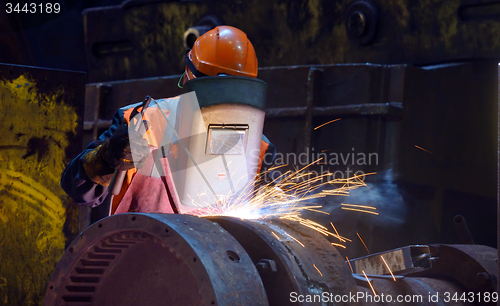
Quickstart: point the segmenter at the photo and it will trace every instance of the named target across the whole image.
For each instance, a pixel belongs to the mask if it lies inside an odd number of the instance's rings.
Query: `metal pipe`
[[[444,302],[442,292],[461,297],[465,291],[491,295],[496,285],[496,250],[485,246],[473,245],[429,245],[430,266],[415,266],[413,270],[393,278],[385,275],[353,276],[349,267],[335,247],[321,234],[294,221],[277,219],[247,220],[230,217],[217,217],[203,218],[187,215],[149,214],[126,213],[114,215],[91,226],[73,241],[59,262],[48,286],[44,305],[80,305],[83,301],[90,305],[129,305],[134,304],[151,305],[295,305],[323,305],[325,297],[331,304],[354,305],[387,305],[388,300],[381,300],[382,296],[391,297],[396,305],[397,296],[419,298],[409,303],[416,305],[436,305],[438,293],[441,304],[463,305],[461,300]],[[389,264],[401,263],[397,257],[388,258]],[[366,257],[364,264],[377,263]],[[356,295],[355,299],[341,299]],[[416,258],[418,254],[408,254]]]
[[[475,244],[471,234],[464,217],[460,215],[456,215],[453,220],[454,220],[454,224],[461,242],[461,243],[466,244]]]

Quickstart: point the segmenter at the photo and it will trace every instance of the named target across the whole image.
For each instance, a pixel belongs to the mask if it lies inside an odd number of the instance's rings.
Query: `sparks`
[[[357,235],[363,244],[368,253],[369,255],[370,253],[365,243],[361,237],[360,236],[358,232]]]
[[[394,275],[393,274],[393,273],[385,260],[381,254],[381,257],[383,261],[390,273],[394,281],[396,281],[396,279]]]
[[[333,122],[341,120],[341,118],[337,118],[339,119],[335,119],[320,125],[314,128],[314,130],[316,130],[324,126]]]
[[[337,236],[335,237],[337,238],[342,242],[346,242],[346,240],[340,236],[338,232],[332,222],[330,222],[331,225],[335,232]]]
[[[424,151],[434,156],[435,156],[435,154],[423,148],[416,145],[415,146],[415,147]]]
[[[330,215],[330,213],[314,209],[313,209],[309,207],[308,207],[304,209],[312,211],[325,214]]]
[[[276,235],[273,231],[272,233],[279,241],[280,239],[278,235],[277,237],[277,233]]]
[[[219,201],[214,204],[209,203],[209,198],[205,193],[189,197],[193,206],[200,207],[187,213],[201,217],[216,216],[230,216],[245,219],[264,219],[273,217],[288,221],[293,221],[310,228],[326,236],[332,236],[343,242],[351,240],[331,232],[324,226],[311,220],[302,217],[302,212],[309,211],[317,213],[330,214],[320,210],[323,207],[310,201],[329,196],[348,196],[350,190],[362,187],[367,187],[363,180],[364,176],[370,174],[359,175],[344,179],[334,178],[333,173],[327,172],[317,175],[312,175],[312,172],[304,172],[306,168],[318,163],[322,159],[318,159],[303,168],[285,171],[278,177],[269,182],[265,180],[267,174],[270,170],[257,174],[253,181],[236,194],[222,196],[218,195]],[[281,165],[271,168],[272,170],[282,167]]]
[[[352,266],[351,265],[350,261],[346,255],[347,263],[348,263],[352,273],[354,273],[353,270]]]
[[[371,288],[375,296],[377,296],[376,292],[375,292],[374,288],[371,283],[366,274],[363,269],[362,272],[367,280],[367,281]]]
[[[331,243],[332,245],[344,248],[345,250],[346,248],[347,247],[341,244],[335,243]]]
[[[371,211],[364,210],[352,208],[344,207],[342,207],[343,210],[347,210],[354,211],[362,212],[376,215],[379,215],[379,213]]]
[[[349,204],[344,203],[340,204],[343,206],[347,206],[361,208],[371,209],[376,210],[376,207],[363,205],[353,204]]]
[[[287,235],[303,247],[305,248],[305,245],[303,244],[298,240],[289,234],[285,232],[286,236]]]
[[[323,278],[323,275],[319,269],[314,265],[316,264],[313,264],[314,267]]]

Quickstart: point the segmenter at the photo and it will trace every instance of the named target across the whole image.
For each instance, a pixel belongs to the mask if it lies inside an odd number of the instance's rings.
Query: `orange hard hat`
[[[215,76],[221,74],[225,74],[256,78],[257,76],[258,63],[254,48],[244,32],[236,28],[229,26],[218,26],[199,37],[194,43],[193,47],[185,57],[186,67],[186,76],[188,80],[202,76]]]

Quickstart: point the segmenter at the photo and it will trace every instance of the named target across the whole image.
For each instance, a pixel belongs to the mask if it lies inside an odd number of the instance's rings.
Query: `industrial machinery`
[[[288,305],[384,305],[393,303],[415,305],[488,305],[498,300],[496,289],[496,249],[477,245],[444,245],[412,246],[346,262],[334,246],[319,233],[298,223],[278,219],[246,220],[229,217],[203,218],[187,215],[125,213],[110,216],[95,223],[74,240],[61,259],[48,285],[44,305]]]
[[[198,216],[179,214],[121,213],[97,221],[73,241],[59,262],[47,288],[44,305],[384,305],[388,304],[441,305],[491,304],[498,301],[497,286],[497,250],[487,246],[469,244],[459,245],[434,244],[424,245],[412,245],[350,260],[342,256],[333,244],[319,232],[305,226],[299,222],[277,218],[266,218],[253,220],[222,216]],[[237,182],[246,177],[243,173],[255,173],[256,161],[250,153],[251,149],[257,147],[263,120],[263,93],[254,101],[250,101],[253,92],[265,92],[264,82],[231,77],[207,77],[186,83],[188,90],[195,90],[201,110],[176,118],[171,127],[181,123],[177,132],[164,145],[179,143],[178,154],[185,154],[184,158],[169,159],[168,164],[172,166],[179,160],[181,165],[164,173],[172,177],[173,185],[167,185],[179,210],[185,213],[194,212],[180,209],[189,204],[187,195],[205,192],[203,182],[209,187],[223,183],[217,193],[234,191]],[[244,165],[244,171],[235,178],[236,169],[228,166],[234,158],[232,167]],[[310,68],[308,75],[313,79],[318,70]],[[387,104],[385,112],[399,106]],[[230,116],[226,106],[233,103]],[[180,133],[187,123],[187,134]],[[211,198],[208,206],[218,202]],[[220,81],[229,82],[219,88]]]
[[[55,20],[22,32],[15,31],[25,19],[33,27],[38,19],[30,15],[1,13],[2,37],[2,62],[75,70],[87,71],[84,115],[82,105],[84,75],[77,73],[69,76],[54,72],[26,79],[15,67],[1,70],[9,91],[2,98],[7,108],[6,115],[12,117],[12,107],[24,105],[44,118],[5,125],[4,151],[19,157],[3,158],[8,179],[5,188],[9,195],[2,204],[4,225],[3,263],[0,284],[0,296],[3,303],[38,304],[53,266],[77,231],[76,218],[81,232],[94,220],[97,209],[78,208],[60,191],[58,181],[64,154],[69,158],[77,154],[81,127],[84,131],[84,145],[93,140],[109,125],[111,116],[117,108],[143,99],[146,93],[158,98],[182,94],[177,84],[184,65],[179,60],[196,37],[215,25],[226,24],[242,28],[255,42],[260,65],[259,78],[268,83],[265,134],[282,153],[327,152],[344,153],[359,152],[377,154],[377,162],[366,164],[317,165],[316,171],[339,171],[392,172],[407,212],[403,224],[387,225],[379,221],[395,210],[385,209],[380,218],[365,216],[337,220],[354,227],[362,224],[368,248],[382,253],[350,261],[354,274],[345,278],[346,286],[354,279],[359,291],[373,292],[361,271],[366,272],[377,294],[398,286],[431,284],[427,292],[442,291],[437,283],[456,284],[476,301],[496,279],[484,262],[491,262],[491,248],[469,245],[441,246],[434,243],[459,243],[451,221],[457,213],[466,216],[476,242],[495,247],[499,233],[497,225],[498,105],[497,97],[500,25],[498,15],[500,3],[494,0],[381,1],[377,0],[304,1],[227,0],[209,1],[166,1],[132,0],[98,0],[67,3],[64,15],[43,14],[38,17]],[[54,127],[54,118],[61,119],[60,110],[71,112],[75,107],[78,125],[64,133]],[[70,293],[49,289],[47,296],[58,294],[70,300],[77,290],[89,290],[61,280],[61,290],[74,290]],[[46,196],[38,196],[40,183],[61,199],[48,209]],[[259,270],[273,269],[275,262],[269,254],[253,262]],[[394,208],[394,198],[385,189],[377,208]],[[18,174],[12,175],[13,168],[34,181],[23,179],[30,193],[11,187],[22,179]],[[41,101],[54,99],[57,106],[41,112],[31,106],[46,107],[46,102],[32,104],[34,95]],[[98,224],[103,224],[102,239],[107,237],[105,218],[78,237],[80,244]],[[398,265],[389,263],[397,282],[385,270],[381,258],[394,257]],[[278,238],[270,237],[274,245],[296,244],[273,229]],[[251,279],[262,282],[270,304],[273,296],[262,273]],[[272,221],[229,220],[259,227]],[[358,245],[341,251],[359,255],[364,249]],[[315,268],[310,275],[297,274],[301,280],[320,277]],[[424,267],[407,265],[405,259],[415,258]],[[101,292],[101,285],[109,291],[101,276],[94,290]],[[34,122],[47,122],[48,126],[26,129]],[[334,266],[351,270],[343,258]],[[95,5],[104,7],[87,10],[81,19],[81,9]],[[42,95],[34,94],[35,84],[42,84]],[[85,247],[107,249],[94,242],[88,242]],[[121,280],[131,279],[120,276],[119,288],[131,288]],[[338,118],[343,119],[318,129],[313,128]],[[69,137],[71,145],[65,148],[61,136]],[[260,245],[244,249],[251,256]],[[315,261],[315,266],[326,276],[325,267]],[[236,259],[225,250],[223,260]],[[298,234],[297,239],[309,249],[309,244]],[[321,239],[334,258],[336,252]],[[92,265],[92,261],[86,260],[74,265]],[[290,295],[276,303],[280,305],[291,299]],[[112,261],[119,267],[132,263]],[[48,84],[55,90],[45,96]],[[58,85],[66,92],[61,100]],[[218,298],[207,302],[223,303]],[[385,273],[382,278],[369,275]],[[75,120],[58,120],[70,124]],[[28,95],[17,94],[29,89]],[[227,230],[236,238],[238,233]],[[62,260],[67,260],[70,248]]]

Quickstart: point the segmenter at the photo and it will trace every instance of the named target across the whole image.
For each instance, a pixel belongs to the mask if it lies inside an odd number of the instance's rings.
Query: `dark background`
[[[352,258],[365,255],[366,251],[356,238],[358,232],[364,239],[372,253],[411,244],[461,243],[452,220],[455,215],[463,215],[476,243],[497,247],[497,147],[498,133],[497,80],[500,51],[500,2],[483,0],[436,0],[427,2],[410,0],[376,1],[301,1],[297,0],[281,1],[176,1],[132,0],[124,1],[91,1],[64,1],[62,13],[57,16],[34,16],[6,14],[3,5],[0,14],[0,63],[6,63],[86,72],[87,86],[82,132],[84,137],[83,146],[103,131],[117,107],[142,100],[145,94],[160,97],[174,96],[182,92],[177,86],[178,75],[183,71],[182,57],[186,50],[183,41],[184,31],[194,26],[232,25],[245,31],[255,47],[260,65],[259,77],[269,83],[264,133],[282,154],[323,151],[341,153],[361,152],[378,154],[378,163],[370,165],[347,165],[351,169],[378,173],[367,178],[369,189],[355,191],[350,199],[328,198],[319,201],[331,215],[311,214],[307,216],[325,225],[333,222],[341,234],[354,240],[346,250],[339,250]],[[340,203],[376,205],[380,216],[342,211]],[[88,211],[80,209],[80,228],[85,228],[91,218]],[[346,165],[331,165],[310,170],[346,171]],[[316,126],[337,118],[341,120],[316,130]]]

